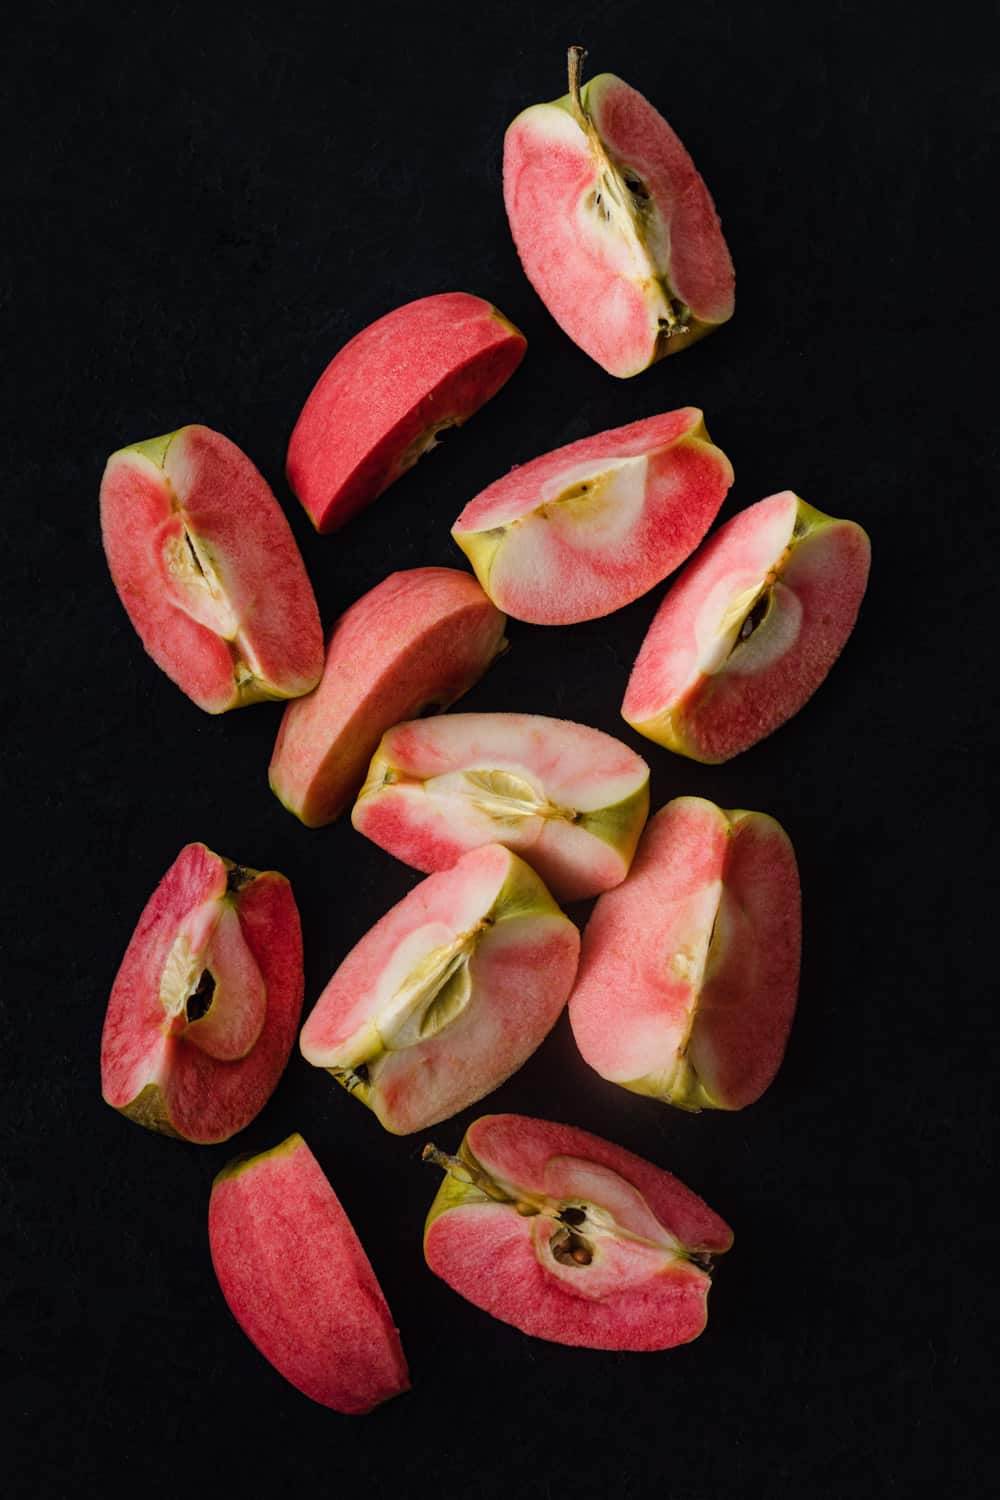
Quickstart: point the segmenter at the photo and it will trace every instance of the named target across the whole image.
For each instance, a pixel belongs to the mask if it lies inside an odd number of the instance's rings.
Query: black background
[[[989,35],[956,6],[927,21],[905,6],[600,3],[383,7],[37,5],[5,39],[5,194],[14,214],[4,292],[16,321],[5,364],[8,647],[2,694],[9,733],[5,902],[15,966],[3,997],[6,1316],[4,1492],[17,1495],[284,1493],[467,1497],[906,1496],[991,1489],[976,1453],[991,1385],[977,1382],[975,1348],[993,1264],[983,1245],[990,1200],[968,1191],[987,1162],[996,1029],[987,963],[995,909],[982,899],[994,863],[984,745],[997,656],[995,424],[991,351],[982,336],[997,262],[983,226],[995,193]],[[306,831],[269,794],[265,773],[280,706],[205,717],[145,657],[114,594],[100,550],[96,489],[110,450],[199,420],[227,433],[255,459],[288,509],[327,620],[395,567],[463,563],[447,532],[466,500],[517,461],[598,430],[688,402],[700,406],[738,476],[723,516],[785,486],[870,530],[874,562],[868,599],[843,658],[812,702],[772,739],[719,769],[690,764],[634,736],[617,717],[628,668],[663,590],[608,619],[557,631],[511,624],[511,646],[463,706],[558,713],[618,733],[651,761],[654,808],[680,792],[774,813],[791,833],[802,867],[806,940],[800,1007],[785,1065],[766,1097],[740,1115],[687,1116],[604,1084],[577,1056],[565,1018],[524,1070],[487,1102],[432,1132],[448,1149],[484,1108],[508,1108],[583,1124],[671,1168],[735,1226],[736,1247],[717,1269],[708,1330],[693,1346],[651,1357],[574,1351],[528,1339],[459,1300],[423,1266],[420,1225],[437,1183],[418,1160],[427,1133],[398,1140],[296,1053],[265,1112],[231,1145],[195,1148],[136,1129],[101,1103],[97,1052],[106,996],[141,906],[187,840],[290,876],[304,917],[308,1007],[345,951],[417,878],[349,828]],[[736,319],[708,340],[627,383],[609,378],[558,332],[520,271],[502,210],[501,134],[518,109],[563,92],[564,47],[573,40],[648,95],[679,130],[716,198],[737,269]],[[207,1256],[206,1213],[211,1177],[235,1151],[267,1148],[296,1128],[305,1134],[355,1221],[403,1333],[415,1389],[362,1421],[338,1417],[298,1395],[252,1349],[224,1306]],[[313,380],[349,335],[402,301],[459,287],[493,299],[530,339],[526,363],[492,404],[338,535],[316,538],[282,478],[287,435]]]

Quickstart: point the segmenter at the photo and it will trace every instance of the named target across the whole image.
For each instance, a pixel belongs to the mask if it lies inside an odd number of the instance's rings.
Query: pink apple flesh
[[[113,987],[103,1028],[101,1058],[104,1100],[141,1125],[200,1144],[225,1140],[247,1125],[268,1100],[286,1064],[300,1016],[303,990],[302,940],[298,914],[288,881],[276,872],[258,873],[221,858],[199,843],[185,846],[148,902],[126,952]]]
[[[831,519],[786,491],[751,506],[724,525],[685,569],[664,599],[636,659],[622,707],[623,717],[641,734],[695,760],[712,763],[723,762],[775,731],[807,702],[826,676],[851,634],[867,584],[871,550],[867,534],[855,522]]]
[[[288,481],[320,532],[330,532],[378,496],[435,444],[441,429],[460,425],[501,388],[522,360],[527,344],[523,336],[492,304],[465,293],[446,293],[420,299],[390,312],[352,338],[327,366],[305,404],[291,437],[287,462]]]
[[[449,568],[421,568],[394,573],[352,605],[335,624],[329,638],[322,678],[316,692],[285,710],[270,765],[270,785],[283,804],[310,828],[332,822],[358,791],[383,732],[398,722],[449,706],[476,682],[503,647],[505,620],[470,575]]]
[[[465,851],[496,840],[528,861],[559,900],[585,899],[618,884],[626,875],[648,811],[648,767],[642,759],[616,739],[582,725],[534,714],[454,714],[397,725],[383,737],[351,816],[355,828],[405,862],[425,872],[446,869]]]
[[[577,1128],[513,1115],[483,1116],[471,1126],[454,1158],[428,1146],[423,1155],[447,1173],[427,1218],[424,1245],[428,1267],[468,1301],[530,1335],[560,1343],[615,1350],[658,1350],[688,1342],[704,1330],[712,1258],[729,1249],[733,1237],[727,1225],[673,1176],[629,1152]]]
[[[496,606],[515,618],[538,624],[565,624],[605,616],[638,598],[680,565],[701,541],[722,503],[734,477],[727,457],[709,440],[700,410],[683,408],[592,436],[549,453],[514,469],[467,504],[451,532]]]
[[[521,1066],[553,1027],[573,984],[579,951],[579,934],[573,923],[563,915],[536,874],[510,851],[494,843],[468,852],[449,870],[429,876],[375,924],[340,964],[302,1030],[300,1048],[309,1062],[328,1069],[342,1086],[368,1106],[387,1130],[404,1135],[452,1115],[490,1092]]]
[[[109,459],[101,485],[101,517],[104,546],[114,585],[150,657],[200,707],[212,714],[266,699],[294,698],[310,691],[319,680],[323,656],[322,630],[313,591],[289,525],[265,480],[238,447],[219,433],[198,425],[118,451]]]
[[[581,49],[570,49],[570,92],[560,100],[526,109],[507,129],[504,151],[504,197],[513,238],[526,274],[553,317],[574,342],[613,376],[630,377],[665,355],[677,352],[732,317],[734,301],[734,271],[712,200],[688,153],[668,123],[642,95],[614,75],[603,74],[580,87]]]
[[[232,1163],[214,1179],[209,1208],[209,1239],[213,1265],[223,1295],[237,1323],[263,1356],[295,1387],[316,1402],[348,1415],[365,1414],[382,1402],[409,1389],[407,1362],[387,1303],[356,1232],[330,1184],[303,1138],[296,1134],[268,1152]]]
[[[626,883],[599,899],[585,931],[578,977],[570,1003],[571,1026],[584,1059],[606,1079],[685,1109],[739,1109],[762,1095],[780,1066],[795,1009],[801,942],[801,901],[796,861],[788,836],[774,819],[756,812],[725,812],[704,799],[685,797],[672,801],[649,822]]]

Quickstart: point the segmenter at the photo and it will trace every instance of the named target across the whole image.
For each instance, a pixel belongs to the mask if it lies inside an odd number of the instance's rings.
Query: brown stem
[[[496,1202],[511,1202],[510,1197],[480,1168],[474,1167],[460,1157],[442,1152],[430,1142],[422,1151],[422,1160],[437,1166],[459,1181],[474,1186]]]
[[[569,91],[574,115],[582,129],[587,130],[589,121],[582,102],[581,93],[583,66],[587,51],[582,45],[571,45],[568,50],[568,67]]]

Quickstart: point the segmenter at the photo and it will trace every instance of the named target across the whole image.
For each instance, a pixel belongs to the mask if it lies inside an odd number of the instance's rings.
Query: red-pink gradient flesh
[[[294,1134],[280,1146],[251,1159],[232,1163],[214,1180],[208,1218],[211,1257],[221,1290],[236,1321],[258,1350],[293,1386],[318,1403],[349,1415],[365,1414],[380,1403],[410,1388],[407,1365],[393,1317],[355,1230],[325,1175],[302,1137]]]
[[[297,420],[288,448],[287,471],[290,484],[319,531],[329,533],[378,496],[431,446],[440,428],[461,424],[500,389],[523,359],[527,340],[490,303],[465,293],[446,293],[423,298],[393,310],[354,336],[337,354],[320,377]]]

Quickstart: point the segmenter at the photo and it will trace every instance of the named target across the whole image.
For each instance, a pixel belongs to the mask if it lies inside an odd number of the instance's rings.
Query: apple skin
[[[640,597],[685,561],[707,532],[733,480],[733,468],[723,452],[710,441],[700,409],[688,407],[661,414],[579,440],[512,469],[469,502],[452,528],[452,536],[471,561],[481,585],[496,605],[513,618],[543,625],[568,624],[609,615]]]
[[[784,1054],[796,1004],[801,944],[801,900],[797,865],[789,837],[772,817],[742,810],[725,812],[703,798],[683,797],[670,802],[649,821],[627,881],[598,900],[584,933],[579,971],[569,1008],[571,1025],[582,1056],[599,1074],[627,1089],[688,1110],[742,1108],[758,1099],[775,1076]]]
[[[619,741],[585,725],[537,715],[501,713],[451,714],[397,725],[383,736],[351,816],[356,829],[404,862],[425,872],[446,869],[468,850],[496,840],[515,851],[534,868],[558,900],[585,900],[621,882],[627,872],[649,809],[649,771],[644,760]]]
[[[642,735],[680,754],[705,763],[721,763],[762,740],[799,711],[824,680],[851,635],[866,588],[870,563],[870,541],[857,522],[832,519],[786,490],[740,512],[716,532],[683,571],[664,598],[636,658],[622,707],[622,716]]]
[[[390,1310],[359,1239],[334,1190],[302,1137],[295,1133],[278,1146],[259,1155],[234,1160],[214,1179],[207,1222],[212,1263],[224,1297],[242,1331],[280,1374],[310,1399],[344,1414],[360,1415],[410,1388],[407,1364]]]
[[[685,148],[667,122],[642,95],[614,75],[603,73],[581,87],[582,48],[570,48],[570,93],[552,103],[533,106],[522,112],[506,131],[503,167],[504,200],[513,238],[527,278],[564,332],[611,375],[633,377],[658,359],[681,350],[728,320],[734,309],[734,271],[713,201]]]
[[[328,364],[306,402],[293,431],[287,455],[287,480],[321,534],[339,527],[378,496],[435,443],[438,430],[461,424],[497,393],[518,366],[527,348],[524,336],[490,303],[465,293],[445,293],[419,299],[395,309],[355,335]]]
[[[378,921],[341,962],[302,1029],[300,1047],[309,1063],[329,1069],[341,1086],[372,1110],[384,1128],[395,1134],[408,1134],[449,1117],[499,1086],[527,1060],[555,1024],[573,984],[579,953],[579,934],[530,867],[504,847],[494,843],[468,852],[450,869],[428,876]]]
[[[277,798],[308,827],[319,827],[333,821],[358,792],[382,734],[395,723],[448,706],[470,689],[505,646],[505,619],[470,575],[455,569],[430,567],[395,572],[349,607],[330,631],[322,677],[314,693],[285,709],[268,773]]]
[[[275,871],[259,873],[221,858],[199,843],[184,847],[147,903],[120,965],[107,1008],[101,1043],[102,1090],[105,1101],[134,1121],[158,1132],[202,1144],[222,1142],[247,1126],[267,1102],[285,1068],[299,1022],[304,988],[301,924],[289,882]],[[165,976],[183,937],[232,915],[238,919],[238,933],[227,933],[222,990],[234,979],[236,993],[225,996],[230,1017],[222,1041],[256,1034],[243,1056],[234,1056],[237,1046],[220,1047],[218,1033],[204,1037],[206,1017],[185,1025],[184,1004],[169,1009],[164,1000]],[[251,994],[239,993],[248,973],[258,976]],[[259,1013],[259,985],[263,986],[265,1009]],[[249,1030],[241,1025],[245,1011],[250,1011]],[[235,963],[231,948],[240,948]]]
[[[645,1351],[665,1349],[694,1339],[705,1329],[711,1258],[731,1248],[731,1229],[675,1177],[630,1152],[574,1127],[504,1113],[476,1119],[453,1158],[429,1146],[423,1156],[447,1172],[425,1222],[424,1251],[429,1268],[467,1301],[527,1334],[563,1344],[603,1349]],[[561,1214],[569,1209],[577,1224],[570,1236]],[[574,1244],[582,1261],[564,1252]]]
[[[148,654],[197,706],[213,714],[260,701],[293,698],[309,692],[320,678],[323,656],[322,631],[314,594],[288,522],[267,484],[248,457],[225,436],[197,424],[116,452],[109,459],[102,479],[100,500],[103,543],[115,588]]]

